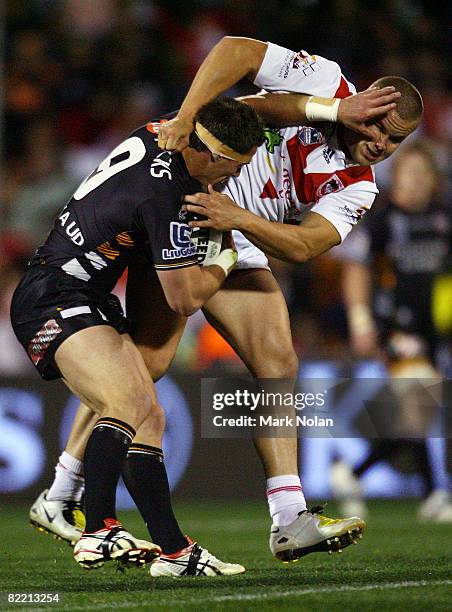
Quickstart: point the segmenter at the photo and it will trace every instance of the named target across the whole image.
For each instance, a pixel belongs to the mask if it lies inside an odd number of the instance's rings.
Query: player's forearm
[[[267,254],[278,259],[294,263],[303,263],[327,250],[339,242],[339,236],[334,233],[327,236],[319,236],[318,232],[313,228],[271,222],[245,210],[246,214],[242,215],[239,230],[252,242]]]
[[[204,268],[200,266],[191,266],[182,270],[170,271],[158,271],[158,275],[163,288],[168,305],[176,313],[183,316],[190,316],[202,307],[205,302],[218,290],[226,277],[224,270],[217,266],[211,266]]]
[[[167,270],[157,271],[168,305],[175,313],[185,316],[189,316],[198,310],[218,291],[228,274],[235,266],[237,259],[237,253],[235,249],[225,248],[216,258],[212,265],[206,266],[191,266],[175,270]]]
[[[192,120],[199,108],[225,91],[245,77],[254,79],[265,55],[267,44],[253,39],[234,37],[224,37],[210,52],[200,67],[195,77],[177,116],[184,120]]]
[[[302,94],[287,94],[267,93],[263,95],[245,96],[238,99],[247,104],[256,110],[267,125],[275,127],[284,127],[294,125],[300,125],[306,121],[306,104],[309,100],[309,96]]]
[[[342,289],[344,305],[349,309],[357,304],[363,304],[369,306],[371,302],[371,274],[369,268],[361,263],[349,261],[343,264],[342,281]]]
[[[192,284],[191,288],[189,309],[192,311],[188,314],[192,314],[198,310],[219,290],[227,275],[224,269],[216,265],[212,265],[205,267],[199,267],[199,274],[197,280]]]
[[[375,332],[375,324],[371,306],[372,294],[372,282],[370,269],[366,266],[356,262],[348,262],[344,264],[342,274],[342,287],[343,299],[346,311],[350,332],[353,335],[359,335],[371,333]]]

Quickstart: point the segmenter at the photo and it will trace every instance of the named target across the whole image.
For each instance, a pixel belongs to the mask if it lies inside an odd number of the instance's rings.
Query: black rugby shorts
[[[99,325],[110,325],[121,334],[130,332],[128,322],[124,315],[119,299],[114,295],[92,288],[84,281],[71,276],[56,268],[39,266],[30,266],[14,294],[11,307],[11,321],[15,334],[43,379],[50,380],[62,377],[54,359],[55,352],[62,343],[73,334],[83,329]]]

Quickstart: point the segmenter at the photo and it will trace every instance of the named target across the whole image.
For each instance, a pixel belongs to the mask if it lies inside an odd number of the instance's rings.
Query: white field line
[[[188,599],[176,599],[163,597],[155,601],[155,605],[177,605],[215,603],[233,601],[246,601],[267,600],[312,594],[319,594],[381,590],[390,590],[404,588],[414,588],[452,585],[452,580],[423,581],[411,581],[393,582],[355,586],[337,586],[286,590],[285,592],[257,593],[203,597],[201,601],[199,597]],[[58,610],[67,610],[72,612],[108,609],[112,608],[113,603],[81,606],[64,605],[64,599],[58,607],[50,605],[45,608],[33,608],[33,612],[48,612],[53,609]],[[116,607],[131,609],[143,607],[143,602],[118,602]],[[13,608],[18,612],[29,612],[30,608]],[[152,591],[153,596],[163,595],[164,591]],[[184,584],[181,578],[180,585]],[[149,604],[151,609],[153,602]]]

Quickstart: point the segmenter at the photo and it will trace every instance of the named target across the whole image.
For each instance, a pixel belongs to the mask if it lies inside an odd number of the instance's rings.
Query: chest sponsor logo
[[[344,185],[337,175],[335,173],[333,176],[324,182],[317,188],[316,193],[316,201],[323,197],[334,192],[337,192],[344,189]]]
[[[271,154],[275,153],[275,148],[280,146],[284,139],[281,135],[280,131],[276,129],[270,128],[265,128],[264,132],[265,140],[265,144],[267,151]]]
[[[320,65],[318,64],[316,56],[312,56],[303,51],[299,51],[295,56],[292,61],[292,69],[296,70],[300,70],[305,77],[311,74],[320,70]]]
[[[278,197],[278,193],[271,179],[269,178],[263,189],[261,194],[259,195],[260,199],[277,199]]]
[[[196,246],[191,241],[192,228],[185,223],[171,222],[170,227],[170,239],[171,245],[175,248],[171,249],[162,249],[162,258],[166,260],[171,259],[177,259],[189,256],[193,256],[196,255]]]
[[[298,133],[298,138],[303,146],[308,146],[318,144],[323,144],[325,141],[325,137],[323,133],[317,129],[310,127],[306,126],[302,126]]]
[[[172,157],[171,152],[167,151],[163,151],[155,157],[151,163],[150,173],[153,177],[157,178],[161,178],[165,177],[172,181],[172,176],[170,168],[172,161]]]
[[[284,219],[298,219],[300,213],[292,197],[292,182],[290,174],[288,170],[284,168],[283,173],[282,188],[277,190],[271,179],[269,178],[260,195],[260,199],[265,199],[280,200],[284,202]]]

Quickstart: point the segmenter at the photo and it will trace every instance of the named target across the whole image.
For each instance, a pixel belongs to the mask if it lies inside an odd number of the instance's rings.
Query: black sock
[[[389,458],[394,452],[400,448],[400,440],[393,439],[389,440],[377,440],[366,459],[359,465],[354,468],[353,472],[358,478],[373,465],[378,462]]]
[[[125,484],[140,512],[145,522],[153,542],[159,545],[166,554],[171,554],[187,546],[188,542],[182,533],[172,510],[169,485],[166,471],[163,461],[163,453],[161,449],[141,444],[131,444],[123,468],[123,476]]]
[[[133,428],[125,422],[109,417],[103,417],[97,422],[87,443],[84,459],[85,485],[86,533],[91,533],[105,527],[104,518],[116,518],[115,502],[117,485],[128,448],[135,434]]]

